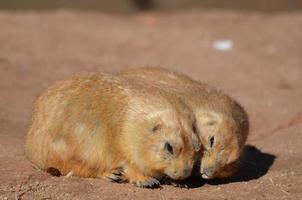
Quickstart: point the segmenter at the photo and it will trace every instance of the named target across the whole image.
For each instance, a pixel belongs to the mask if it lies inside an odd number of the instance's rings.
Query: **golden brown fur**
[[[182,101],[175,96],[163,92],[153,87],[148,88],[143,85],[133,83],[109,74],[90,74],[75,77],[71,79],[57,83],[40,96],[36,103],[29,132],[26,139],[26,152],[29,159],[41,169],[57,168],[63,175],[71,171],[76,175],[84,177],[97,177],[115,181],[128,181],[142,187],[154,186],[159,184],[158,179],[165,175],[175,179],[182,179],[190,176],[193,165],[195,152],[199,150],[200,145],[198,137],[193,133],[192,126],[195,117]]]
[[[247,114],[241,106],[235,101],[216,89],[192,79],[185,75],[181,74],[161,68],[148,68],[131,69],[120,74],[120,76],[133,81],[137,81],[157,87],[167,92],[174,93],[181,97],[194,113],[196,118],[196,128],[199,133],[201,142],[204,147],[203,155],[201,155],[200,170],[202,177],[208,179],[216,177],[227,177],[233,175],[237,168],[240,156],[247,138],[249,126]]]

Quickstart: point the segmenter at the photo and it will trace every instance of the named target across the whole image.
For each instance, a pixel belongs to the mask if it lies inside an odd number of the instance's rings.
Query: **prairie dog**
[[[216,177],[221,178],[232,176],[238,168],[239,160],[248,135],[249,127],[248,116],[242,107],[235,101],[226,95],[216,89],[192,79],[185,75],[161,68],[152,68],[146,67],[144,68],[131,69],[123,72],[119,75],[130,80],[137,81],[157,87],[167,92],[174,93],[184,100],[185,103],[191,108],[195,115],[196,119],[196,128],[200,138],[204,150],[200,157],[200,161],[196,162],[200,164],[200,172],[202,177],[206,179],[211,179]]]
[[[50,168],[58,169],[64,175],[71,171],[76,175],[83,177],[96,177],[114,181],[127,181],[142,187],[150,187],[159,185],[159,179],[166,175],[173,179],[183,179],[190,176],[194,163],[194,156],[200,148],[200,141],[193,131],[194,115],[178,97],[164,93],[156,88],[147,88],[142,85],[133,83],[109,74],[102,73],[77,76],[68,80],[59,82],[51,87],[39,97],[36,103],[31,124],[26,140],[26,149],[27,157],[40,168],[46,170]]]

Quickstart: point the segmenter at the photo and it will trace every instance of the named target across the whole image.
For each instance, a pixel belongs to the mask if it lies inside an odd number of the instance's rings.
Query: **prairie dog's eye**
[[[214,144],[215,139],[214,136],[211,136],[210,140],[209,141],[210,147],[212,148]]]
[[[217,121],[210,121],[206,123],[208,126],[213,126],[217,124]]]
[[[192,129],[194,133],[197,133],[196,121],[194,121],[192,125]]]
[[[171,154],[175,153],[174,152],[172,145],[170,143],[166,142],[164,147],[166,151],[170,153]]]
[[[161,126],[162,125],[158,124],[156,125],[152,128],[153,133],[154,132],[156,132],[160,130],[161,128]]]

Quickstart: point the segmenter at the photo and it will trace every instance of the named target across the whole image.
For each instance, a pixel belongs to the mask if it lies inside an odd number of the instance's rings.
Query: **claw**
[[[160,185],[160,181],[156,180],[158,179],[153,178],[149,178],[149,179],[142,181],[138,181],[136,182],[136,186],[144,188],[158,188]]]
[[[173,182],[170,184],[173,185],[175,187],[183,188],[188,189],[189,188],[188,185],[184,184],[186,183],[181,183]]]
[[[125,181],[123,175],[124,175],[123,170],[122,168],[118,168],[114,170],[111,173],[106,176],[105,176],[110,182],[114,182],[121,183]]]
[[[165,181],[164,179],[164,184],[171,185],[175,187],[184,188],[188,189],[189,188],[188,185],[181,181],[177,181],[170,179],[166,179]]]
[[[115,170],[112,172],[113,175],[118,176],[123,176],[123,169],[121,168],[119,168]]]

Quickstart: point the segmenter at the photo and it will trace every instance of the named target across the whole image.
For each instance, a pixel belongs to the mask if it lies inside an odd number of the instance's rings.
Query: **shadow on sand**
[[[241,167],[236,176],[229,178],[225,179],[205,180],[197,177],[193,177],[186,180],[181,183],[185,185],[189,188],[197,188],[203,186],[204,184],[215,185],[226,184],[234,182],[244,182],[260,178],[266,174],[274,162],[276,158],[276,156],[271,154],[261,152],[261,151],[254,146],[248,145],[245,148],[245,154],[242,162],[244,163]]]

